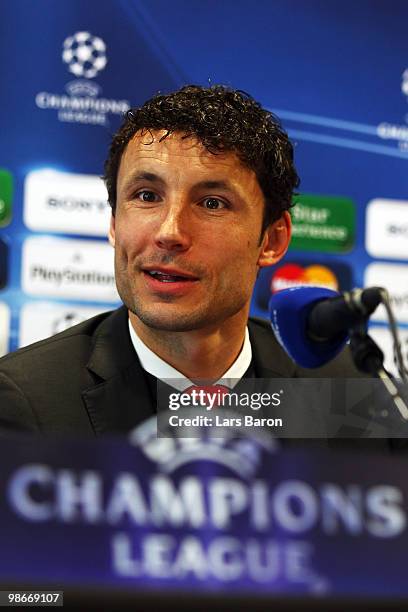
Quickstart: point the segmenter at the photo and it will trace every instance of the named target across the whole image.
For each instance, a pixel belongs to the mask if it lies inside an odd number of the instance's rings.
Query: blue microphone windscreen
[[[321,342],[312,340],[307,334],[307,322],[311,309],[317,302],[329,298],[338,297],[338,293],[327,288],[307,286],[309,287],[295,287],[279,291],[272,296],[269,302],[269,313],[272,327],[279,342],[295,363],[306,368],[313,368],[320,367],[334,358],[344,346],[347,340],[347,335],[333,342]]]

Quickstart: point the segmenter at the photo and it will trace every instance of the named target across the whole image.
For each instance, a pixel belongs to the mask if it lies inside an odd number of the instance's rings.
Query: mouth
[[[159,283],[164,283],[168,284],[175,283],[190,283],[198,280],[197,277],[190,275],[178,270],[162,269],[143,269],[143,274],[149,278]]]

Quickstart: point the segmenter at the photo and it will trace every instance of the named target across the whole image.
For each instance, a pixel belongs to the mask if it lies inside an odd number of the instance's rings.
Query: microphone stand
[[[404,421],[408,421],[408,406],[402,397],[396,385],[391,377],[384,368],[383,363],[384,359],[384,355],[382,351],[371,337],[367,334],[367,321],[350,329],[350,348],[353,359],[356,366],[359,370],[381,380],[386,390],[393,400],[400,414]]]

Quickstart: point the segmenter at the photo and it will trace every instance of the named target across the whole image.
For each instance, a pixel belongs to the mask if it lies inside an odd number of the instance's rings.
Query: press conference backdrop
[[[287,258],[276,267],[261,271],[254,294],[251,313],[264,316],[271,291],[298,284],[320,284],[342,290],[365,285],[387,286],[402,333],[405,356],[408,351],[408,51],[406,32],[408,5],[405,0],[264,0],[171,0],[101,0],[97,3],[78,0],[0,0],[0,108],[0,354],[57,332],[96,313],[115,307],[119,302],[113,275],[113,252],[106,239],[110,212],[100,177],[111,136],[119,125],[124,111],[160,91],[167,92],[189,83],[221,83],[247,91],[280,117],[295,145],[296,161],[302,180],[293,215],[294,237]],[[385,325],[385,312],[379,308],[373,319],[372,333],[387,350],[388,366],[392,368],[391,343]]]

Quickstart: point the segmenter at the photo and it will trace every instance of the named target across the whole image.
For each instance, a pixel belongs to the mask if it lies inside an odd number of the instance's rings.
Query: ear
[[[108,235],[109,242],[114,249],[115,247],[115,217],[112,213],[111,217],[109,230]]]
[[[257,263],[260,268],[266,267],[277,263],[284,256],[288,249],[291,236],[291,218],[288,211],[284,211],[280,218],[268,226],[263,237],[261,247],[259,258]]]

